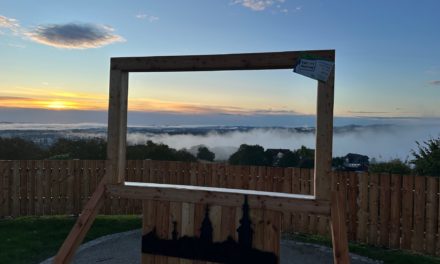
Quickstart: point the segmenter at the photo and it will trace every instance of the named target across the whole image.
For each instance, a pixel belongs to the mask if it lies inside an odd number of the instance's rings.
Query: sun
[[[47,104],[47,107],[51,109],[59,109],[57,110],[65,109],[69,107],[69,104],[67,102],[61,101],[52,101]]]

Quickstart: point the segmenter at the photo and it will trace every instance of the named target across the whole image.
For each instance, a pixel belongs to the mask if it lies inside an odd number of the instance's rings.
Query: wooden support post
[[[316,135],[315,158],[314,185],[314,194],[317,199],[323,199],[330,200],[331,175],[332,161],[332,150],[333,128],[333,116],[334,94],[334,70],[330,75],[330,76],[327,82],[318,81],[317,96],[317,114]]]
[[[70,263],[73,257],[76,250],[80,245],[91,226],[99,210],[103,203],[105,194],[105,184],[106,178],[102,179],[97,188],[81,213],[71,231],[56,255],[53,264],[61,264]]]
[[[334,263],[337,264],[346,264],[350,263],[347,234],[346,221],[346,217],[345,202],[344,198],[340,193],[336,191],[332,191],[331,196],[331,216],[330,223],[332,239]]]
[[[111,70],[110,75],[109,109],[108,118],[108,129],[107,152],[107,158],[109,162],[107,164],[107,176],[108,182],[114,184],[123,183],[125,178],[126,158],[126,142],[127,120],[128,96],[128,72],[124,72],[119,70]]]

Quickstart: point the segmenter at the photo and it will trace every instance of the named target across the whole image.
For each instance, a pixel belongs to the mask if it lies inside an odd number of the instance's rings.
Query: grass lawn
[[[55,254],[66,237],[74,223],[75,218],[66,216],[52,216],[50,217],[26,217],[9,220],[0,220],[0,263],[37,263]],[[375,259],[382,260],[386,263],[393,264],[401,263],[410,264],[422,263],[427,264],[440,264],[440,258],[437,258],[414,254],[405,251],[380,248],[357,244],[350,244],[350,252]],[[87,236],[86,241],[91,240],[104,235],[141,228],[141,220],[139,216],[98,216]],[[319,236],[291,234],[285,234],[284,238],[331,246],[330,240]]]
[[[440,264],[440,258],[417,254],[411,253],[407,251],[399,250],[395,250],[365,245],[359,244],[355,244],[349,243],[349,252],[368,257],[372,259],[381,260],[388,264],[423,264]],[[322,237],[313,235],[291,234],[285,234],[283,238],[290,239],[305,242],[324,245],[331,247],[331,241],[327,238]]]
[[[0,263],[37,263],[51,256],[55,255],[77,218],[65,216],[51,216],[49,217],[24,217],[11,220],[0,220]],[[140,216],[98,216],[91,229],[88,233],[85,240],[88,241],[104,235],[141,228],[141,220]]]

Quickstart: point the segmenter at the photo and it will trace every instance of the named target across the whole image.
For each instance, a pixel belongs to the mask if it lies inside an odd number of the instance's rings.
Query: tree
[[[49,148],[49,159],[70,159],[93,160],[106,160],[106,142],[102,139],[98,138],[86,139],[69,139],[61,138]]]
[[[197,155],[197,159],[209,161],[214,161],[215,157],[215,153],[211,152],[206,146],[200,146],[198,149]]]
[[[430,139],[422,144],[416,141],[418,148],[417,152],[412,149],[412,154],[414,158],[411,162],[415,167],[415,172],[420,175],[440,176],[440,137],[436,139]]]
[[[345,158],[343,157],[333,157],[332,160],[332,167],[336,169],[337,170],[344,170],[344,162]]]
[[[229,163],[233,165],[251,165],[264,166],[268,165],[265,155],[264,148],[258,145],[252,145],[242,144],[236,152],[232,154],[229,158]]]
[[[372,162],[369,166],[369,172],[376,173],[382,173],[401,174],[411,174],[411,169],[408,163],[404,162],[403,162],[399,159],[395,159],[387,162]]]
[[[297,167],[299,163],[300,159],[300,158],[298,154],[299,153],[293,152],[289,150],[285,153],[283,155],[278,161],[277,166],[280,167]]]
[[[196,162],[197,161],[196,157],[185,149],[182,149],[175,152],[175,160],[180,161],[192,162]]]
[[[157,144],[149,140],[145,145],[136,145],[127,147],[127,159],[136,160],[150,159],[155,160],[181,161],[192,161],[190,162],[196,161],[196,157],[187,151],[183,149],[178,151],[172,148],[167,145],[161,143]]]
[[[16,138],[0,138],[0,160],[23,160],[42,159],[45,154],[44,150],[39,147],[36,143],[23,139],[15,137]]]
[[[314,149],[310,149],[304,146],[301,146],[301,148],[296,150],[295,152],[299,157],[300,160],[298,164],[298,167],[303,168],[314,168],[314,154],[315,150]]]

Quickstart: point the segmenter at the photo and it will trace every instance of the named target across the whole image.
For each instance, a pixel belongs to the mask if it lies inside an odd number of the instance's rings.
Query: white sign
[[[299,63],[295,66],[293,71],[299,74],[309,77],[313,79],[322,81],[326,82],[327,81],[332,70],[334,66],[334,62],[327,61],[323,60],[303,59],[300,59]]]

